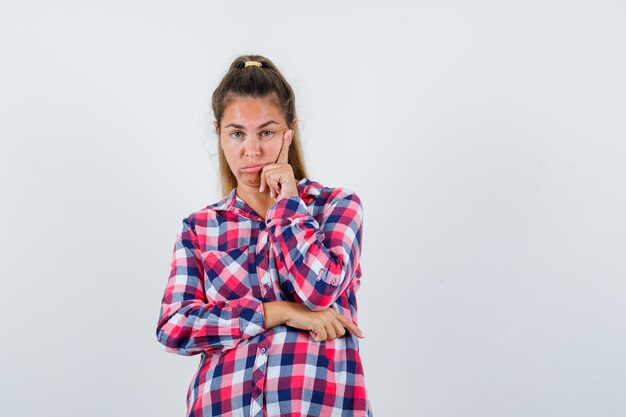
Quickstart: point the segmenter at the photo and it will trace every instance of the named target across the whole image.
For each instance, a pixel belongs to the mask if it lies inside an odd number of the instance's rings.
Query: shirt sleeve
[[[289,196],[276,201],[267,211],[266,218],[271,246],[277,261],[277,266],[286,276],[287,291],[292,294],[294,301],[305,305],[313,311],[320,311],[327,308],[354,282],[358,280],[360,270],[359,265],[361,250],[363,210],[361,202],[356,193],[345,189],[330,202],[324,211],[320,225],[309,212],[307,206],[300,196]]]
[[[156,332],[157,340],[164,346],[166,351],[187,356],[195,355],[203,351],[224,351],[235,347],[238,342],[266,331],[264,311],[261,300],[251,297],[221,301],[207,299],[204,287],[204,270],[197,246],[197,237],[187,218],[183,220],[182,232],[177,235],[171,263],[171,271],[162,300]]]

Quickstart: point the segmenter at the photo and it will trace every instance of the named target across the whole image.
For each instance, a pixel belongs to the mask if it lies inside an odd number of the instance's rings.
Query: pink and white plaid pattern
[[[345,416],[358,417],[373,416],[365,385],[358,338],[349,332],[333,340],[316,342],[308,332],[284,325],[266,329],[263,303],[278,300],[297,302],[316,312],[331,307],[357,324],[357,293],[361,275],[360,261],[363,213],[361,202],[356,193],[345,188],[326,187],[306,177],[297,183],[298,195],[280,199],[271,206],[264,221],[233,190],[221,200],[184,218],[174,246],[170,274],[162,301],[156,332],[157,339],[168,352],[189,356],[200,354],[200,363],[187,392],[187,417],[226,416],[264,417]]]

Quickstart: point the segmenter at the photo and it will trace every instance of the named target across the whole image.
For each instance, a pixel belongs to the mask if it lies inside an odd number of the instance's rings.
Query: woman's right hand
[[[290,314],[284,324],[302,330],[310,331],[309,332],[315,341],[321,341],[332,340],[338,337],[342,337],[347,330],[361,338],[365,337],[359,328],[349,319],[330,307],[322,311],[313,311],[301,304],[290,302]]]

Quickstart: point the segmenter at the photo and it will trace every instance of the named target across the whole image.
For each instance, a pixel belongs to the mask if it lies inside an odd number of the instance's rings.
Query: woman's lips
[[[263,167],[263,165],[257,165],[259,166],[255,166],[246,168],[242,168],[242,171],[246,173],[256,173],[260,171]]]

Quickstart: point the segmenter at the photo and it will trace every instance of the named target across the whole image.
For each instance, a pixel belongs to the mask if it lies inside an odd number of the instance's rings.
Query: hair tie
[[[245,67],[251,66],[255,66],[262,67],[262,63],[257,61],[249,60],[245,62]]]

